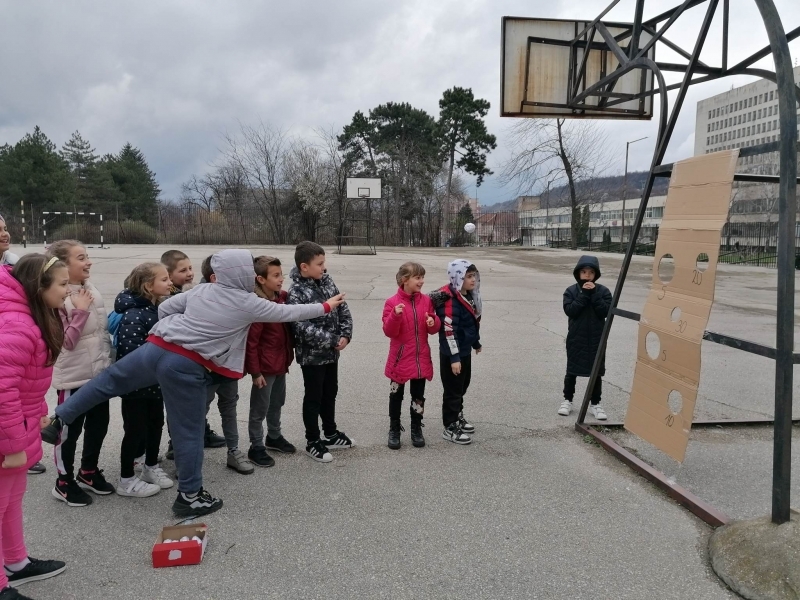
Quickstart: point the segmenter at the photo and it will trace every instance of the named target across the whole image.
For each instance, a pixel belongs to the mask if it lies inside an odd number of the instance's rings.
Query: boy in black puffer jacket
[[[564,382],[564,399],[558,411],[558,415],[567,416],[571,413],[577,376],[590,376],[604,326],[612,301],[612,293],[604,286],[595,282],[601,276],[599,261],[596,257],[587,255],[580,258],[573,272],[577,283],[567,288],[563,295],[563,310],[569,318],[568,333],[566,340],[567,360],[567,370]],[[601,404],[602,384],[601,376],[605,374],[605,367],[603,363],[591,395],[591,406],[589,412],[599,420],[606,420],[607,416]]]
[[[310,320],[291,323],[294,335],[296,359],[302,370],[305,389],[303,404],[303,418],[307,438],[306,454],[319,462],[331,462],[333,457],[327,450],[353,447],[354,441],[337,429],[335,418],[335,404],[338,391],[338,361],[340,352],[348,345],[352,337],[353,325],[352,317],[346,302],[323,316]],[[321,246],[309,241],[303,241],[295,248],[295,266],[290,273],[293,284],[288,294],[286,304],[310,304],[318,302],[318,298],[334,290],[334,296],[340,292],[325,268],[325,251]],[[320,437],[319,422],[321,416],[325,437]]]

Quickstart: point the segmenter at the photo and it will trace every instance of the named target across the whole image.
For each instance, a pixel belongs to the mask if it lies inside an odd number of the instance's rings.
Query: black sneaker
[[[28,557],[30,562],[21,570],[14,572],[5,567],[5,573],[8,579],[9,585],[16,587],[32,582],[44,580],[61,574],[66,569],[66,565],[63,561],[49,560],[42,560]]]
[[[320,440],[316,440],[316,441],[308,443],[305,450],[306,454],[316,461],[326,463],[331,462],[333,458],[324,443]]]
[[[210,423],[206,422],[205,430],[204,443],[204,448],[218,448],[222,447],[226,445],[226,441],[224,437],[219,435],[212,428],[211,430]]]
[[[472,439],[462,431],[459,425],[459,421],[455,421],[443,430],[442,438],[457,444],[466,445],[471,443]]]
[[[165,457],[168,460],[174,460],[174,451],[173,446],[171,438],[168,443],[168,448]]]
[[[27,596],[22,595],[15,589],[11,587],[4,587],[0,592],[0,600],[34,600]]]
[[[422,431],[423,423],[416,423],[412,422],[410,432],[413,447],[425,447],[425,440]]]
[[[390,419],[390,425],[387,444],[390,449],[401,449],[401,431],[404,431],[399,419]]]
[[[474,425],[470,424],[465,418],[462,410],[459,414],[458,422],[461,430],[467,433],[474,433],[475,429]]]
[[[278,439],[271,439],[267,436],[266,443],[266,448],[268,449],[277,451],[283,453],[292,454],[296,452],[296,447],[288,441],[281,435]]]
[[[30,475],[37,474],[41,474],[46,472],[46,468],[40,461],[30,466],[27,472]]]
[[[93,500],[77,483],[73,478],[67,480],[59,478],[52,492],[53,497],[63,502],[72,507],[82,507],[92,504]]]
[[[220,509],[223,505],[222,499],[213,498],[206,490],[202,489],[197,494],[189,495],[179,491],[172,508],[174,514],[179,517],[203,516],[214,512]]]
[[[86,471],[80,470],[76,478],[78,484],[82,489],[93,492],[98,495],[108,495],[113,494],[116,488],[105,480],[102,469],[96,469],[91,471]]]
[[[264,447],[258,446],[251,446],[247,454],[248,459],[253,465],[261,467],[271,467],[275,465],[274,459],[269,455]]]
[[[335,433],[330,436],[321,437],[321,441],[329,450],[333,450],[347,448],[352,448],[355,442],[342,432],[337,430]]]
[[[51,416],[51,423],[41,430],[41,435],[42,441],[51,445],[55,445],[59,441],[63,423],[58,416]]]

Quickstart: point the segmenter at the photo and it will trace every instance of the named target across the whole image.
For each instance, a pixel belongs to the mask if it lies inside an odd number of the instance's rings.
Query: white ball
[[[476,227],[474,223],[469,223],[465,224],[464,229],[467,233],[472,233],[475,231]]]

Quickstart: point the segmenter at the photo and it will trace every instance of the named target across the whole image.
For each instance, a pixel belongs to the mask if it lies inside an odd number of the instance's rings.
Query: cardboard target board
[[[637,357],[630,401],[624,427],[680,462],[684,460],[699,385],[701,362],[700,347],[713,303],[721,230],[727,218],[738,155],[737,149],[690,158],[674,164],[663,218],[656,246],[651,289],[639,322]]]

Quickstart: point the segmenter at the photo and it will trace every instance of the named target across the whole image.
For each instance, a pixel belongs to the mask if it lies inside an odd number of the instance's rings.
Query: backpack
[[[112,346],[117,349],[118,341],[118,332],[119,328],[123,315],[115,311],[116,312],[111,312],[108,316],[108,331],[111,336],[112,340]]]

